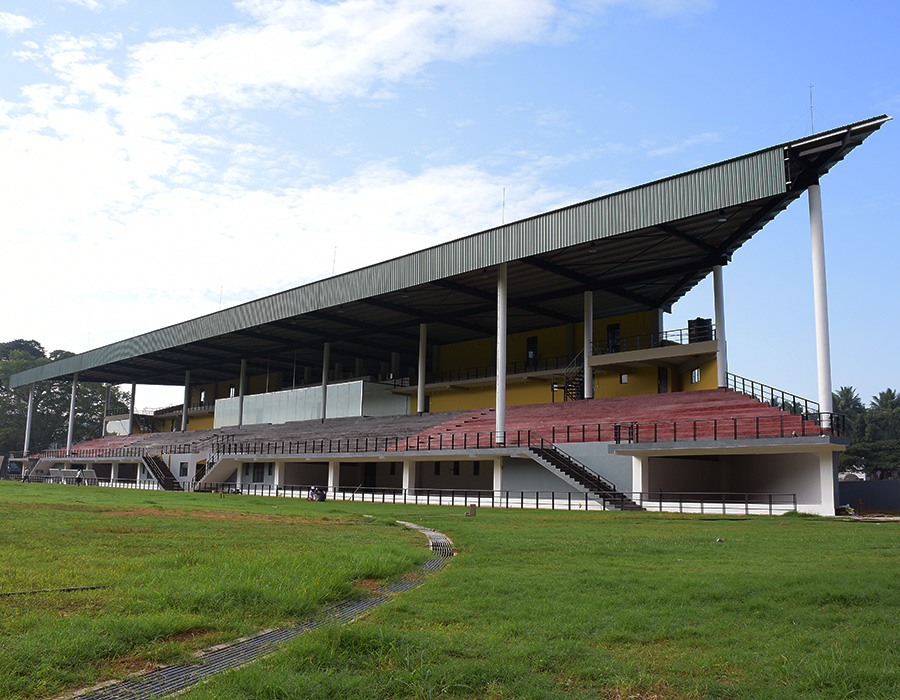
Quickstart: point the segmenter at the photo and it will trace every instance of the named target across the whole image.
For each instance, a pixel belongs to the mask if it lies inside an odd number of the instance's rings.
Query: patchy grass
[[[449,534],[461,554],[425,584],[377,608],[356,624],[317,629],[291,641],[272,657],[215,678],[181,696],[189,700],[308,698],[611,699],[676,700],[716,698],[895,698],[900,682],[900,595],[900,525],[793,516],[740,518],[655,514],[480,510],[475,518],[462,518],[462,509],[331,502],[323,504],[243,497],[222,500],[205,494],[130,493],[119,490],[0,484],[3,571],[36,588],[80,582],[110,584],[110,588],[37,600],[0,599],[4,648],[29,650],[0,660],[0,697],[40,697],[86,682],[74,669],[87,663],[94,678],[175,658],[194,645],[203,646],[299,616],[334,597],[364,595],[375,581],[401,574],[426,553],[422,536],[391,525],[394,519],[410,520]],[[12,683],[38,669],[30,688]],[[45,630],[32,639],[29,629],[47,617]],[[33,578],[23,579],[18,567],[31,568]],[[59,556],[65,576],[51,563]]]
[[[0,482],[0,593],[50,591],[0,597],[0,698],[35,698],[184,659],[192,651],[264,628],[296,621],[327,603],[367,594],[354,582],[397,577],[429,555],[422,537],[383,521],[300,501],[237,497],[223,500],[208,494],[183,494]],[[94,586],[99,589],[61,592],[52,589]]]
[[[451,518],[433,508],[410,514],[408,507],[402,516],[449,534],[462,554],[424,586],[407,593],[352,626],[323,629],[294,640],[273,657],[200,686],[185,695],[189,700],[271,698],[594,698],[660,700],[708,698],[895,698],[900,682],[900,642],[896,624],[900,611],[900,524],[867,525],[821,518],[761,517],[738,519],[658,514],[479,511],[477,518]]]

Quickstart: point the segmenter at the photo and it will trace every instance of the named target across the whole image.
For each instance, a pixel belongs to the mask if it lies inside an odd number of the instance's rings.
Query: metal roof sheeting
[[[834,130],[802,140],[774,147],[497,227],[417,252],[282,292],[202,317],[154,331],[13,375],[9,384],[13,388],[169,350],[352,303],[478,271],[505,262],[518,261],[620,236],[686,220],[755,202],[776,201],[769,214],[725,242],[731,252],[800,193],[791,191],[784,162],[792,146],[830,139],[842,130]],[[823,173],[889,118],[881,117],[844,128],[849,135],[856,128],[856,140],[845,141],[840,151],[822,155],[814,168]],[[681,287],[671,293],[676,300],[704,275],[698,274],[680,281]]]

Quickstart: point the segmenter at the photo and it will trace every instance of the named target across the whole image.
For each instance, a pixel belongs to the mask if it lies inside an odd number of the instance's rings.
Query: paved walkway
[[[191,664],[165,667],[124,681],[114,681],[67,697],[82,700],[147,700],[164,697],[183,690],[217,673],[242,666],[274,652],[280,643],[325,625],[352,621],[370,609],[390,599],[392,595],[409,590],[421,584],[427,575],[442,568],[453,554],[451,541],[443,534],[405,521],[401,524],[416,530],[428,538],[431,550],[436,555],[422,564],[420,575],[375,588],[371,596],[361,600],[346,601],[329,606],[311,619],[290,628],[269,630],[256,635],[200,652],[198,661]]]

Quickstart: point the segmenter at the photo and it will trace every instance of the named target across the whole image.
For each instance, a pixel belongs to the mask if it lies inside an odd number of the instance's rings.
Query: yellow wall
[[[187,428],[189,430],[208,430],[214,427],[214,415],[204,415],[202,416],[193,417],[189,416]]]
[[[466,391],[457,389],[429,392],[429,404],[431,412],[437,412],[478,408],[493,408],[496,404],[496,393],[495,386],[491,386]],[[512,383],[507,385],[507,405],[511,406],[544,403],[553,401],[552,384],[549,378],[545,381],[532,381],[520,383]],[[413,412],[415,412],[415,397],[412,398]],[[562,401],[562,395],[560,391],[556,398]]]
[[[691,383],[691,370],[679,374],[679,391],[693,391],[710,389],[714,389],[718,387],[717,362],[714,358],[700,365],[700,381],[696,383]]]
[[[629,396],[658,393],[658,370],[655,366],[629,369],[627,383],[621,383],[619,373],[604,373],[595,375],[595,387],[594,396],[598,398]]]
[[[583,322],[570,325],[561,325],[509,335],[507,341],[507,359],[509,363],[524,363],[527,358],[527,338],[537,337],[538,360],[546,360],[557,357],[565,357],[570,354],[577,355],[581,348],[583,335]],[[438,352],[438,367],[434,369],[437,373],[485,367],[493,367],[495,363],[496,341],[495,336],[441,346]],[[594,321],[594,341],[605,344],[608,325],[618,323],[620,327],[620,338],[659,332],[659,312],[653,311],[601,318]],[[573,339],[570,349],[569,334]]]

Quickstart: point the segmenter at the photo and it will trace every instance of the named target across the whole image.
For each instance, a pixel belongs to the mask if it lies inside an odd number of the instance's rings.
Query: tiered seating
[[[729,389],[716,389],[702,391],[623,397],[506,407],[506,433],[508,442],[513,441],[519,431],[531,431],[547,439],[559,442],[625,440],[629,439],[665,441],[683,439],[713,439],[802,434],[817,434],[818,428],[801,417]],[[419,434],[423,437],[452,433],[489,433],[495,429],[495,409],[472,410]]]

